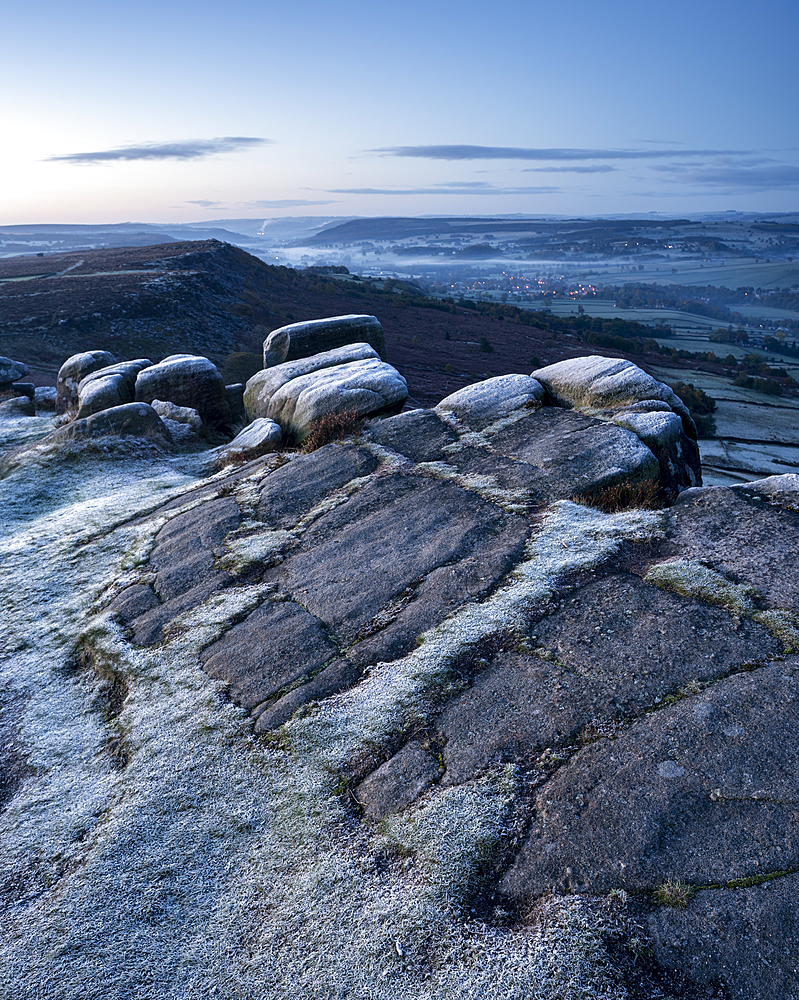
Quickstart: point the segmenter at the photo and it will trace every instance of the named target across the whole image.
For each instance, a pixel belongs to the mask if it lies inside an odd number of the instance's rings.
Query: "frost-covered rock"
[[[378,359],[369,359],[317,370],[284,383],[269,400],[268,415],[279,423],[286,434],[301,442],[307,437],[312,422],[326,414],[353,410],[358,417],[366,417],[399,413],[408,396],[407,383],[396,369]]]
[[[480,429],[527,406],[542,402],[546,394],[544,387],[535,378],[519,374],[511,374],[494,377],[465,387],[442,399],[435,409],[442,412],[447,411],[454,413],[456,417],[474,429]]]
[[[52,386],[36,386],[34,392],[34,398],[35,406],[37,411],[54,411],[56,406],[57,394],[56,388]]]
[[[286,361],[289,351],[291,338],[289,326],[273,331],[265,340],[263,346],[263,352],[264,370],[280,364]]]
[[[64,413],[76,409],[78,405],[78,385],[90,373],[114,364],[117,359],[109,352],[98,350],[75,354],[65,361],[58,372],[57,383],[56,413]]]
[[[240,383],[225,385],[224,389],[226,398],[230,411],[231,424],[233,425],[246,423],[246,414],[243,397],[244,393],[244,385]]]
[[[188,407],[197,410],[205,424],[214,428],[227,426],[230,421],[230,410],[227,402],[222,375],[211,361],[204,357],[188,355],[175,355],[141,371],[136,379],[135,390],[135,400],[148,403],[155,399],[165,400],[182,407]]]
[[[58,429],[48,436],[47,441],[72,440],[110,436],[140,437],[165,446],[172,445],[172,439],[169,431],[153,408],[148,404],[141,402],[134,402],[102,410],[88,417],[77,419]]]
[[[685,431],[695,439],[696,431],[687,408],[670,387],[652,377],[628,360],[589,356],[569,359],[537,370],[531,374],[545,386],[553,402],[558,405],[576,408],[599,417],[634,407],[638,409],[642,404],[666,402],[671,410],[682,417]],[[659,409],[655,407],[646,406],[647,409]]]
[[[248,461],[279,448],[282,440],[282,429],[275,421],[268,418],[258,418],[245,428],[228,444],[218,450],[219,459],[223,462],[228,459],[235,460]]]
[[[674,495],[685,489],[701,485],[701,466],[695,425],[686,406],[669,386],[655,379],[630,361],[590,356],[566,360],[535,371],[532,375],[544,385],[551,400],[557,405],[575,409],[603,420],[611,420],[633,432],[653,451],[659,461],[661,486]]]
[[[29,373],[28,367],[22,362],[16,361],[6,357],[0,357],[0,388],[3,388],[23,377]]]
[[[153,365],[149,359],[138,359],[119,363],[99,369],[85,376],[78,385],[78,417],[82,418],[102,410],[134,401],[136,379],[140,371]]]
[[[195,444],[199,441],[199,436],[202,429],[202,420],[197,410],[189,407],[181,407],[171,402],[154,399],[151,405],[168,429],[175,443],[183,447]]]
[[[312,356],[351,344],[365,342],[371,345],[382,360],[386,360],[385,339],[383,329],[377,318],[371,315],[349,314],[294,323],[272,332],[264,343],[264,368],[280,363],[277,359],[285,344],[287,354],[283,358],[289,361]]]
[[[354,343],[299,360],[284,363],[257,373],[247,382],[244,394],[244,404],[248,420],[269,415],[271,399],[282,386],[292,380],[322,369],[330,368],[352,362],[371,359],[380,360],[377,353],[368,343]]]
[[[35,406],[33,401],[26,395],[21,395],[0,401],[0,419],[15,419],[21,417],[35,415]]]

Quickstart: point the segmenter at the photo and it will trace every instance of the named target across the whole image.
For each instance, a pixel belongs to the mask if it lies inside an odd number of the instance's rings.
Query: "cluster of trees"
[[[687,407],[696,425],[698,436],[702,438],[714,437],[716,430],[715,421],[712,415],[716,408],[716,401],[700,388],[696,388],[693,383],[678,382],[672,384],[671,388]]]

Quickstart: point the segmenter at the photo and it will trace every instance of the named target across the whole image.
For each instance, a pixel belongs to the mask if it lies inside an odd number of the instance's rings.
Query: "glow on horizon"
[[[269,0],[236,0],[223,6],[203,0],[143,0],[134,7],[78,0],[71,7],[45,0],[34,6],[17,5],[4,11],[5,102],[0,224],[57,222],[190,221],[242,216],[325,215],[696,213],[732,209],[780,213],[799,210],[799,117],[795,112],[799,67],[795,56],[799,7],[793,0],[675,0],[666,8],[625,0],[564,0],[558,5],[532,0],[506,0],[490,10],[470,0],[410,1],[398,8],[351,0],[336,5],[310,0],[300,7]]]

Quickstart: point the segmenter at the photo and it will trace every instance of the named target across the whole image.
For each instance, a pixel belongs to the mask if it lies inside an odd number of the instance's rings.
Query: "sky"
[[[377,0],[226,0],[144,0],[120,5],[103,0],[4,4],[3,100],[0,104],[0,224],[50,223],[195,222],[230,217],[543,214],[588,215],[658,212],[674,215],[735,210],[771,213],[799,211],[799,2],[792,0],[675,0],[655,4],[632,0],[408,0],[393,5]]]

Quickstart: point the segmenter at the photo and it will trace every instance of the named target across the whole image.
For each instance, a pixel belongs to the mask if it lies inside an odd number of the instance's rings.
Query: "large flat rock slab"
[[[261,490],[258,511],[259,518],[271,526],[287,528],[293,526],[315,506],[333,492],[355,479],[369,475],[378,467],[379,461],[363,447],[331,444],[312,453],[293,459],[270,474]]]
[[[701,562],[735,581],[756,587],[769,606],[799,611],[799,575],[796,570],[799,547],[799,512],[789,506],[790,496],[796,504],[796,494],[788,494],[783,507],[777,494],[770,503],[770,496],[754,488],[709,487],[699,490],[686,491],[668,513],[670,542],[664,553]]]
[[[795,999],[799,993],[799,873],[778,877],[756,886],[711,889],[700,892],[686,909],[659,907],[645,914],[644,923],[655,960],[664,968],[692,981],[719,987],[719,994],[733,1000]]]
[[[558,611],[536,623],[530,642],[561,662],[568,670],[603,683],[608,688],[608,709],[624,716],[635,716],[688,683],[708,681],[741,669],[746,664],[765,661],[781,653],[784,645],[762,626],[747,619],[737,620],[728,611],[651,586],[632,574],[622,573],[603,578],[578,589],[572,596],[565,597]]]
[[[284,687],[311,674],[337,655],[338,650],[330,640],[322,623],[302,608],[290,601],[266,601],[242,621],[231,628],[222,638],[205,649],[201,657],[203,667],[210,676],[229,682],[232,700],[248,709],[252,709],[278,694]]]
[[[577,753],[541,788],[535,802],[532,823],[522,849],[502,881],[503,890],[518,901],[534,898],[554,887],[562,891],[605,892],[618,888],[646,892],[673,878],[699,887],[799,867],[799,727],[799,660],[795,657],[759,670],[735,675],[666,709],[644,717],[617,739],[602,739]]]
[[[401,474],[378,477],[344,505],[319,518],[305,533],[301,545],[269,576],[320,619],[326,621],[343,642],[353,643],[367,625],[374,625],[376,616],[388,603],[440,567],[472,559],[472,584],[458,587],[460,603],[473,594],[475,578],[483,590],[511,567],[520,556],[530,526],[522,518],[506,513],[480,497],[448,482]],[[425,628],[435,623],[437,607],[441,617],[451,609],[433,594],[434,600],[428,606],[423,622]]]
[[[549,485],[549,498],[564,497],[583,491],[606,487],[625,480],[659,480],[660,466],[652,451],[631,431],[577,412],[553,407],[543,407],[491,436],[491,447],[498,453],[536,467],[543,472]]]

